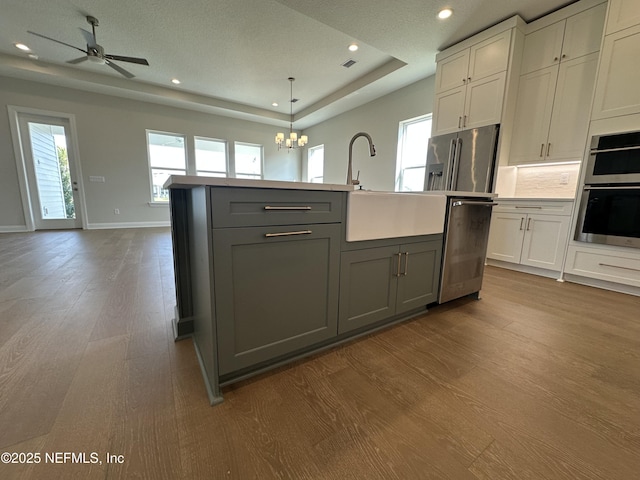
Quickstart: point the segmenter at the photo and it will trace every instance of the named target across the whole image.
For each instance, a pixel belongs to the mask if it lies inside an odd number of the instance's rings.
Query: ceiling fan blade
[[[107,59],[121,61],[132,63],[134,63],[148,66],[149,64],[147,60],[143,58],[129,57],[125,56],[113,55],[105,55],[103,56]]]
[[[81,28],[80,29],[80,30],[85,39],[86,43],[90,47],[97,45],[97,42],[95,37],[93,33]]]
[[[85,56],[72,60],[66,62],[66,63],[73,64],[77,64],[85,61],[88,60],[88,56]]]
[[[117,71],[122,75],[129,79],[134,78],[134,75],[121,67],[118,65],[112,62],[107,59],[105,59],[106,64],[112,68]]]
[[[86,54],[88,52],[80,48],[52,38],[35,32],[30,31],[26,31],[29,33],[33,35],[38,36],[63,45],[73,48],[82,52]]]

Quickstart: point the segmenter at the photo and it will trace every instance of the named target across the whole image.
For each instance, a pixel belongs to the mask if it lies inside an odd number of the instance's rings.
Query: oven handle
[[[629,147],[623,147],[607,149],[597,150],[599,149],[591,149],[590,152],[592,155],[594,154],[612,152],[635,150],[640,149],[640,146],[631,146]]]
[[[585,185],[583,189],[583,190],[587,191],[592,190],[631,190],[640,189],[640,185],[628,186],[593,186]]]

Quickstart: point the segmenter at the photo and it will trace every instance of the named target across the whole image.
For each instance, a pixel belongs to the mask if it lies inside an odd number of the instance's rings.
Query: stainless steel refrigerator
[[[488,193],[492,191],[496,153],[499,130],[499,125],[490,125],[483,127],[466,130],[456,133],[433,137],[429,140],[424,191],[438,190]]]

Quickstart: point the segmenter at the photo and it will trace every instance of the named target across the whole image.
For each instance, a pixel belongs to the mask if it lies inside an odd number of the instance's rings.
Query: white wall
[[[394,191],[399,122],[433,112],[434,84],[435,77],[431,76],[348,112],[306,129],[304,133],[309,136],[309,148],[324,143],[324,182],[342,184],[346,182],[349,142],[353,135],[362,131],[370,134],[376,147],[377,155],[369,158],[367,142],[365,138],[359,138],[355,141],[353,151],[353,165],[354,177],[359,169],[362,188],[374,190]]]
[[[145,129],[185,134],[189,138],[203,136],[265,145],[265,179],[299,181],[302,177],[300,152],[277,151],[273,138],[279,127],[169,107],[10,78],[0,77],[0,108],[6,112],[9,105],[52,111],[75,115],[82,173],[90,228],[120,225],[168,224],[168,207],[152,207],[147,204],[150,200]],[[309,146],[325,144],[325,183],[345,183],[349,141],[356,132],[365,131],[372,136],[378,153],[376,157],[369,158],[366,139],[358,139],[354,145],[354,174],[359,170],[363,188],[393,191],[399,122],[432,112],[434,77],[428,77],[358,108],[305,130],[310,138]],[[21,229],[25,225],[8,117],[0,114],[0,232]],[[106,183],[91,183],[88,176],[105,176]],[[116,207],[121,211],[120,215],[113,214]]]
[[[296,151],[288,154],[284,151],[278,152],[273,139],[277,130],[283,129],[274,126],[158,105],[10,78],[0,77],[0,107],[5,113],[0,115],[0,232],[24,229],[25,223],[7,111],[9,105],[39,109],[75,115],[82,173],[86,199],[89,226],[98,228],[115,224],[143,225],[169,221],[168,207],[152,207],[147,204],[150,200],[146,136],[145,129],[151,129],[184,134],[188,137],[203,136],[264,145],[265,163],[265,178],[280,180],[301,180],[300,153]],[[106,183],[89,183],[88,176],[105,176]],[[115,216],[113,208],[118,208],[122,214]]]

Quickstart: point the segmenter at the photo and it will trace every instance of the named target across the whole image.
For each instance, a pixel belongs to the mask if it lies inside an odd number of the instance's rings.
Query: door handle
[[[542,142],[539,156],[542,157],[543,157],[544,146],[544,142],[543,144]]]
[[[458,129],[462,128],[461,127],[462,118],[463,117],[459,116]]]
[[[521,231],[523,230],[523,226],[525,218],[524,216],[523,218],[522,216],[520,225],[519,230]]]
[[[400,277],[402,275],[401,272],[401,261],[402,253],[396,253],[398,254],[394,254],[394,256],[396,255],[398,256],[396,273],[395,275],[396,277]]]
[[[467,120],[467,115],[464,115],[463,118],[463,128],[466,128]]]
[[[551,143],[548,143],[547,145],[546,156],[548,157],[550,153]]]
[[[530,231],[531,220],[533,219],[529,218],[528,218],[526,231]]]

